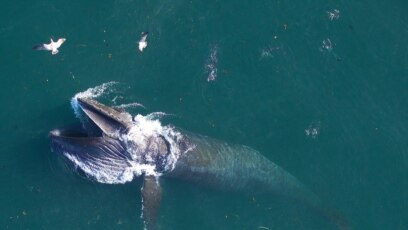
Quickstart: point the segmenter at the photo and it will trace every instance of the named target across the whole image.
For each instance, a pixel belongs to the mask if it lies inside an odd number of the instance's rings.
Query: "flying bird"
[[[147,47],[147,40],[148,32],[142,32],[141,35],[141,37],[139,41],[139,49],[142,53],[143,51],[143,49]]]
[[[58,48],[67,40],[64,38],[59,38],[55,43],[51,37],[51,42],[48,44],[39,44],[34,46],[33,49],[36,50],[44,50],[51,51],[52,55],[55,55],[59,52]]]

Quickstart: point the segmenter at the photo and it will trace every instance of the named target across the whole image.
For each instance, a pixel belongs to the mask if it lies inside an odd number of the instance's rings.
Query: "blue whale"
[[[105,105],[93,99],[87,98],[77,98],[78,105],[87,121],[87,125],[83,124],[81,129],[65,128],[54,129],[50,133],[52,150],[60,155],[90,179],[103,183],[117,184],[131,181],[134,176],[143,178],[144,182],[141,191],[143,208],[142,213],[145,228],[151,230],[156,229],[156,225],[162,190],[159,178],[177,179],[226,191],[243,191],[254,188],[258,191],[282,196],[300,202],[323,216],[334,225],[341,229],[349,229],[347,222],[335,210],[328,207],[312,192],[308,189],[292,175],[263,156],[257,151],[247,146],[230,144],[219,140],[185,131],[169,126],[164,127],[153,122],[146,125],[146,121],[137,116],[133,118],[129,113]]]

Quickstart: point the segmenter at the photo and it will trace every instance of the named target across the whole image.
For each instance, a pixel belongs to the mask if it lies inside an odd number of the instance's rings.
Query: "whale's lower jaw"
[[[126,151],[125,147],[121,142],[106,136],[94,137],[89,137],[80,129],[58,129],[50,132],[49,136],[51,140],[51,150],[59,154],[72,166],[71,168],[83,174],[88,178],[101,183],[112,184],[119,184],[128,182],[132,180],[134,175],[129,169],[132,167],[131,160],[131,155]]]

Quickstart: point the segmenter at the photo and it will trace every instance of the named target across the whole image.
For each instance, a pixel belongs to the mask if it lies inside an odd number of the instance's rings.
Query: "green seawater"
[[[408,30],[407,1],[398,0],[326,1],[227,1],[162,1],[158,0],[140,1],[58,1],[39,0],[35,1],[2,1],[0,12],[1,139],[0,145],[0,229],[144,229],[140,214],[141,204],[140,179],[124,185],[106,185],[92,182],[69,171],[49,148],[48,132],[56,127],[77,122],[69,103],[72,95],[106,82],[115,81],[123,85],[123,101],[143,103],[147,112],[160,111],[176,115],[163,121],[187,130],[230,142],[251,146],[294,175],[330,206],[342,213],[353,229],[408,229]],[[158,229],[336,229],[326,219],[298,204],[270,195],[232,194],[170,180],[162,180],[163,196],[159,217]],[[31,50],[33,45],[47,41],[51,38],[68,38],[55,57],[48,52]],[[141,31],[149,31],[148,46],[142,53],[136,48]],[[208,82],[209,65],[216,71],[216,80]],[[328,12],[339,10],[339,17],[329,18]]]

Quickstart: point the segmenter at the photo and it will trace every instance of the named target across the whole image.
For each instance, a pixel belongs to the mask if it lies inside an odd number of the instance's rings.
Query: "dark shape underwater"
[[[144,178],[142,193],[143,204],[142,213],[145,226],[148,230],[156,229],[156,221],[161,199],[161,189],[158,177],[172,178],[229,191],[238,191],[256,188],[264,192],[280,195],[300,202],[328,219],[340,229],[349,229],[348,223],[334,210],[325,206],[320,199],[293,176],[277,165],[267,159],[255,150],[245,146],[230,144],[207,137],[179,130],[174,131],[182,135],[167,136],[163,135],[153,135],[140,137],[128,134],[135,128],[135,122],[130,114],[107,106],[88,98],[77,98],[79,106],[87,117],[99,130],[100,135],[90,134],[85,128],[80,130],[68,129],[57,129],[50,132],[51,143],[53,151],[61,154],[74,165],[75,169],[81,170],[87,177],[102,183],[124,183],[132,180],[124,179],[125,175],[133,174],[132,169],[137,165],[142,165],[146,169],[139,174]]]

